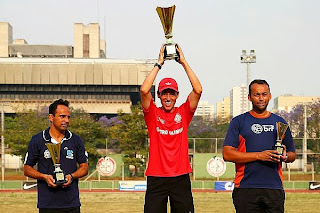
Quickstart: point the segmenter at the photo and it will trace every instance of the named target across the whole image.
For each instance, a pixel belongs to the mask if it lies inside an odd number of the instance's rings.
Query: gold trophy
[[[65,178],[65,174],[63,170],[60,167],[60,157],[61,143],[54,144],[52,143],[46,143],[46,145],[50,153],[55,169],[53,173],[53,177],[55,181],[55,184],[59,185],[63,184],[67,182]]]
[[[173,35],[172,34],[172,30],[173,20],[175,9],[176,6],[175,5],[166,8],[158,7],[156,9],[162,24],[164,30],[165,38],[166,36],[166,41],[164,53],[164,60],[169,60],[174,59],[177,61],[179,61],[179,55],[176,49],[176,42],[175,44],[172,40]]]
[[[280,122],[276,122],[277,132],[277,138],[276,143],[272,148],[277,151],[279,155],[283,155],[283,151],[284,149],[282,145],[282,141],[284,137],[286,131],[289,125],[287,124],[282,123]]]

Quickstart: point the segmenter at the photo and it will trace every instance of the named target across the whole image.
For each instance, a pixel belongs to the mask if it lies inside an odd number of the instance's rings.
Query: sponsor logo
[[[158,132],[162,135],[169,135],[167,134],[171,135],[175,135],[179,134],[183,132],[183,127],[180,128],[175,130],[170,131],[166,130],[163,130],[158,127],[156,129],[157,133]]]
[[[73,150],[67,150],[67,153],[66,158],[71,159],[75,158],[73,156]]]
[[[37,183],[31,182],[25,182],[23,185],[23,190],[32,190],[30,189],[35,190],[36,189]]]
[[[309,185],[310,190],[320,190],[320,182],[310,182]]]
[[[44,152],[44,158],[49,159],[47,158],[51,158],[51,157],[50,153],[48,149],[47,148]]]
[[[166,123],[165,122],[164,120],[159,117],[158,118],[157,120],[162,124]]]
[[[182,119],[182,116],[178,113],[177,113],[174,119],[175,122],[177,123],[181,123]]]
[[[252,132],[256,133],[254,134],[259,134],[263,132],[263,131],[266,132],[272,132],[274,130],[274,126],[272,125],[267,125],[253,124],[251,127]]]

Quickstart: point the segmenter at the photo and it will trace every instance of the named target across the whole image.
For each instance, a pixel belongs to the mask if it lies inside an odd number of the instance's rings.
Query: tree
[[[203,120],[202,117],[198,116],[194,116],[189,126],[188,133],[188,137],[191,138],[224,138],[226,134],[229,124],[217,124],[216,120],[210,121]],[[214,152],[215,150],[215,146],[214,141],[207,139],[197,139],[196,142],[196,151],[199,152]],[[219,140],[218,143],[218,147],[222,147],[223,140]]]
[[[119,122],[115,122],[113,126],[112,125],[110,129],[110,133],[113,138],[118,140],[121,151],[124,155],[123,160],[126,165],[135,165],[135,174],[137,174],[138,170],[143,171],[146,165],[147,147],[147,129],[144,120],[142,111],[140,105],[136,105],[131,107],[131,114],[124,114],[121,110],[118,114],[118,118]]]
[[[26,154],[29,141],[30,141],[32,136],[42,131],[50,126],[48,119],[48,107],[45,107],[40,110],[30,110],[22,113],[18,113],[13,117],[6,117],[5,134],[6,142],[9,146],[12,154],[24,156]],[[105,127],[100,123],[94,120],[92,116],[84,111],[78,110],[74,110],[71,108],[72,113],[71,117],[69,130],[80,136],[82,139],[86,148],[86,150],[89,154],[89,163],[92,164],[97,161],[98,155],[96,148],[105,144],[105,139],[107,136],[107,131]]]
[[[292,111],[288,113],[284,111],[277,113],[281,116],[285,118],[289,125],[294,137],[298,137],[300,138],[304,137],[304,105],[300,104],[294,106]],[[320,138],[320,99],[306,105],[307,123],[307,138]],[[308,149],[311,149],[315,153],[320,153],[320,143],[319,139],[311,139],[307,141],[308,145]],[[320,172],[320,162],[319,164],[320,157],[318,154],[308,155],[308,156],[315,164],[316,170]],[[302,144],[300,139],[299,142],[295,141],[296,148],[302,149]]]
[[[28,144],[32,136],[46,129],[49,125],[46,112],[45,114],[46,108],[43,108],[39,111],[34,111],[30,110],[26,112],[22,113],[18,113],[13,117],[6,117],[5,124],[5,142],[9,145],[12,154],[24,157],[27,151]]]

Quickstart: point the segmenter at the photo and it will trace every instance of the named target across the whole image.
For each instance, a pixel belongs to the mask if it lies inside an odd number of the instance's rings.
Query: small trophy
[[[284,149],[282,145],[282,141],[284,137],[284,135],[288,127],[288,124],[285,124],[280,122],[276,122],[277,132],[277,138],[276,143],[272,148],[272,149],[277,151],[278,153],[278,155],[282,155]]]
[[[164,53],[164,60],[169,60],[174,59],[177,61],[179,61],[179,54],[176,49],[176,42],[175,44],[172,40],[173,35],[172,34],[172,30],[173,20],[175,9],[175,5],[172,6],[167,8],[165,8],[157,7],[156,9],[162,24],[164,30],[165,38],[166,36],[166,41]]]
[[[63,170],[60,167],[60,157],[61,143],[55,144],[50,143],[46,143],[46,145],[49,151],[52,158],[52,159],[55,169],[53,173],[53,177],[55,181],[55,184],[60,185],[61,185],[67,182],[65,178],[65,174]]]

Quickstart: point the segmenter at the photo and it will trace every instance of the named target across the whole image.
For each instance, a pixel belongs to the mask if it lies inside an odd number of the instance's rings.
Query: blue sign
[[[232,191],[234,188],[234,183],[231,181],[216,181],[215,184],[215,190],[218,191]]]

